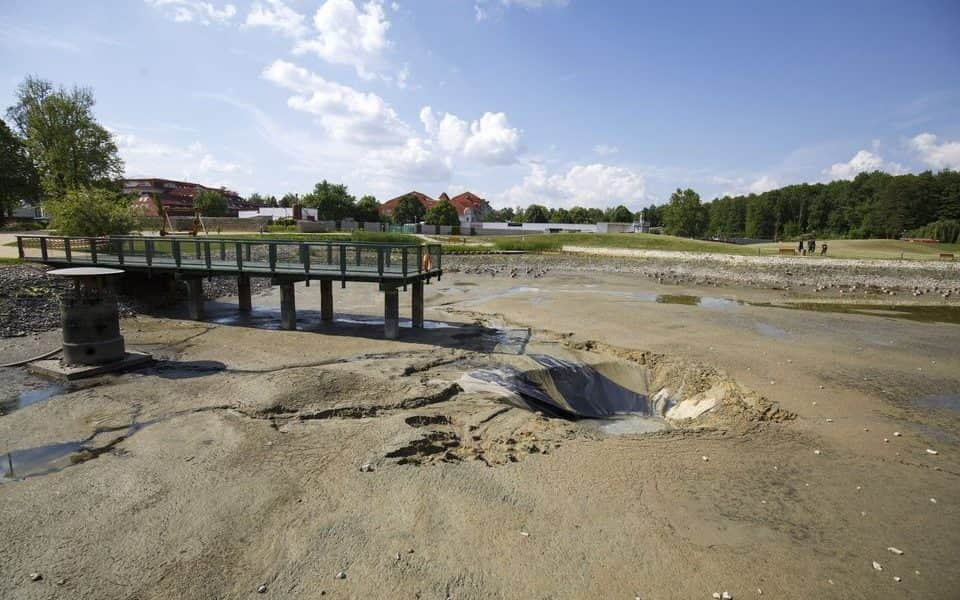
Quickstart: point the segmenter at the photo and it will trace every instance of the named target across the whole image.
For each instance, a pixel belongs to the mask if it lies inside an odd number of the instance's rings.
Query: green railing
[[[265,239],[238,239],[215,237],[152,237],[130,236],[88,237],[17,235],[19,255],[23,260],[70,266],[85,266],[126,267],[236,273],[295,275],[317,278],[323,277],[408,280],[441,275],[442,255],[440,244],[419,245],[410,243],[273,240]]]

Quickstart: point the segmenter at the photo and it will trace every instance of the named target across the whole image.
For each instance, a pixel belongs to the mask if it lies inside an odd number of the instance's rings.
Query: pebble
[[[374,470],[372,465],[368,463],[364,464],[360,466],[360,471],[363,472],[371,472]]]
[[[897,555],[903,555],[904,553],[903,551],[895,547],[888,547],[887,550]]]
[[[936,504],[937,502],[936,498],[932,498],[931,496],[930,501],[931,503]]]
[[[893,432],[893,434],[894,437],[898,437],[902,436],[902,433],[898,431]]]
[[[833,423],[833,419],[831,418],[827,418],[826,421],[828,423]]]
[[[895,576],[894,575],[893,580],[898,583],[902,581],[901,577],[897,576]]]
[[[38,573],[39,572],[34,572],[29,575],[31,581],[38,581],[42,580],[42,574]]]
[[[265,584],[261,584],[257,589],[257,593],[263,594],[264,593],[267,591],[267,587]]]
[[[709,461],[709,457],[705,455],[704,455],[701,457],[704,462],[705,462]]]
[[[939,452],[933,449],[927,448],[925,452],[931,455],[937,455],[938,453]]]
[[[525,531],[522,531],[521,530],[520,535],[525,537],[529,537],[530,535],[529,533]]]
[[[341,571],[337,573],[335,577],[337,579],[346,579],[347,576],[345,572],[343,571]]]
[[[821,453],[822,452],[818,449],[813,451],[815,455],[820,455]]]
[[[882,571],[883,569],[881,565],[877,561],[873,561],[872,564],[873,568],[878,571]]]

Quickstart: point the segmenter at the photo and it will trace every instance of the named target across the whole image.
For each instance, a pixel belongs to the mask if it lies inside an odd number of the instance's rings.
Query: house
[[[124,179],[122,190],[124,194],[135,194],[139,197],[137,201],[144,214],[151,216],[157,216],[157,209],[152,197],[155,196],[160,199],[166,211],[169,216],[194,216],[194,196],[202,191],[211,191],[219,193],[226,198],[228,204],[229,216],[237,216],[240,210],[256,210],[255,206],[245,200],[236,192],[223,188],[212,188],[196,183],[156,178]]]
[[[428,210],[439,200],[447,200],[455,207],[460,218],[461,225],[468,225],[481,222],[491,209],[486,200],[468,191],[457,195],[451,198],[445,192],[440,195],[438,200],[432,198],[418,191],[412,191],[389,200],[381,204],[379,209],[381,216],[388,219],[392,218],[393,213],[399,203],[404,197],[413,196],[420,202],[424,209]]]

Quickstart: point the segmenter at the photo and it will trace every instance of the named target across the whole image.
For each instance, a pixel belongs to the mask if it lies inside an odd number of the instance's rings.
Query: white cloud
[[[125,176],[130,177],[157,177],[175,179],[190,180],[213,187],[223,186],[235,188],[236,182],[232,176],[251,173],[251,171],[236,163],[216,158],[201,142],[195,142],[185,147],[146,139],[134,134],[111,130],[119,152],[125,164]]]
[[[260,2],[254,2],[247,16],[245,23],[247,27],[265,27],[292,38],[300,38],[308,33],[308,28],[304,23],[305,17],[284,4],[282,0],[267,0],[266,6]]]
[[[600,156],[604,156],[619,153],[619,148],[615,146],[604,144],[599,144],[594,147],[594,152]]]
[[[639,173],[627,168],[597,163],[586,165],[574,165],[566,173],[549,175],[543,166],[535,164],[531,165],[531,171],[521,183],[510,188],[501,195],[504,203],[525,205],[533,203],[543,204],[549,207],[563,207],[568,208],[577,205],[591,207],[607,207],[623,204],[627,206],[639,207],[646,196],[645,178]]]
[[[441,118],[427,105],[421,110],[420,118],[428,135],[435,137],[440,148],[449,153],[459,154],[487,165],[504,165],[514,163],[523,148],[521,130],[510,127],[505,113],[484,113],[481,118],[469,124],[464,120],[450,113],[444,113]]]
[[[387,35],[390,24],[379,1],[371,0],[360,9],[352,0],[326,0],[315,13],[313,21],[316,32],[315,38],[300,40],[294,47],[294,54],[313,53],[329,63],[353,66],[360,77],[367,79],[375,78],[374,71],[380,62],[382,53],[390,44]]]
[[[747,190],[749,193],[758,194],[778,188],[780,185],[776,179],[768,175],[763,175],[752,182],[747,186]]]
[[[414,182],[429,182],[446,181],[450,176],[452,168],[452,160],[443,157],[435,151],[432,141],[419,138],[410,138],[399,148],[378,149],[370,153],[363,162],[363,172],[368,176]]]
[[[229,22],[236,14],[236,7],[228,2],[220,7],[214,3],[200,0],[144,0],[149,5],[160,10],[167,16],[178,22],[196,22],[204,25],[215,24],[223,24]]]
[[[937,136],[931,133],[926,132],[918,135],[911,139],[909,144],[911,149],[918,153],[922,162],[935,169],[960,169],[960,142],[951,142],[945,141],[939,144]]]
[[[569,4],[569,0],[476,0],[474,4],[474,12],[476,21],[481,22],[493,17],[499,17],[505,9],[515,6],[530,10],[554,7],[560,8],[565,7]]]
[[[860,173],[879,170],[894,174],[904,173],[904,169],[900,164],[886,161],[876,153],[865,150],[860,150],[847,162],[834,164],[823,172],[830,180],[845,179],[853,179]]]
[[[287,100],[291,108],[317,116],[322,127],[336,139],[360,145],[401,145],[411,134],[410,128],[398,118],[394,110],[377,94],[360,92],[351,87],[331,82],[296,65],[282,60],[277,60],[263,71],[264,78],[296,93]]]

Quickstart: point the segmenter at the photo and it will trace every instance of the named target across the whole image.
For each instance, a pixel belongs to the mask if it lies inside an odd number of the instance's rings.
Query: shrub
[[[110,190],[94,187],[71,189],[60,199],[47,202],[44,207],[50,217],[50,226],[62,235],[91,236],[117,235],[129,233],[134,228],[136,223],[129,199]]]

